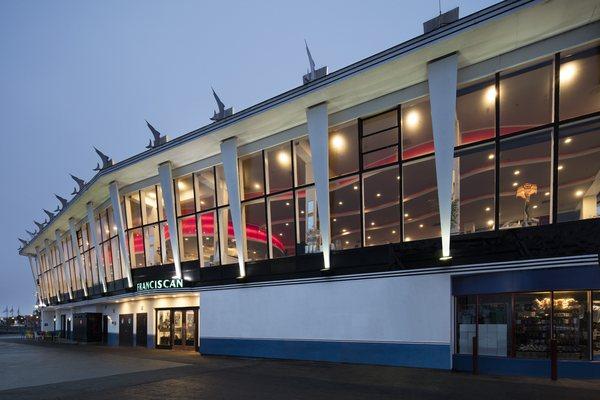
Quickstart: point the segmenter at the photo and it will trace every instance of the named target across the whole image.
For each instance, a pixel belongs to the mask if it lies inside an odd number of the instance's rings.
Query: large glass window
[[[187,215],[191,214],[195,212],[194,186],[193,175],[188,175],[177,179],[175,185],[176,191],[176,202],[177,214],[178,216]]]
[[[539,293],[530,293],[518,294],[514,296],[515,308],[515,356],[519,358],[547,358],[549,354],[551,299],[549,292],[541,292]]]
[[[467,148],[456,152],[453,174],[453,189],[451,223],[451,233],[471,233],[494,229],[495,205],[495,144],[486,145]]]
[[[145,267],[144,240],[142,230],[141,228],[136,228],[128,231],[128,239],[129,251],[131,262],[132,268],[140,268]]]
[[[223,165],[219,164],[220,165],[215,166],[215,175],[217,191],[217,202],[219,206],[224,206],[229,204],[228,195]]]
[[[460,86],[457,92],[456,109],[458,124],[458,132],[457,145],[464,145],[493,138],[495,135],[495,106],[497,95],[494,77],[466,84]]]
[[[201,267],[208,267],[215,266],[220,264],[219,237],[219,228],[218,224],[217,211],[213,210],[199,214],[197,218],[200,245],[199,249],[200,251]],[[224,235],[228,235],[226,231]]]
[[[144,236],[143,241],[145,248],[146,266],[152,266],[161,264],[161,244],[159,228],[159,224],[152,224],[152,225],[144,227]],[[134,242],[135,240],[135,234],[134,236]],[[134,245],[135,248],[135,242]]]
[[[282,144],[265,150],[265,164],[267,193],[276,193],[292,188],[292,169],[291,146],[289,142],[286,143]]]
[[[329,128],[329,177],[331,178],[351,173],[358,171],[359,166],[358,153],[358,128],[357,121],[352,121],[347,123]]]
[[[553,328],[554,332],[554,337],[557,341],[558,357],[564,359],[589,359],[589,339],[588,329],[589,329],[587,292],[572,292],[554,292]]]
[[[478,323],[477,333],[478,339],[478,349],[480,355],[497,356],[508,356],[508,349],[511,348],[510,338],[512,314],[512,306],[511,295],[507,294],[498,294],[496,295],[485,295],[479,296]]]
[[[500,134],[503,135],[528,129],[552,122],[553,78],[553,68],[552,59],[539,61],[501,73],[500,84]]]
[[[461,296],[456,299],[456,307],[457,313],[456,320],[457,328],[456,335],[457,333],[456,350],[457,354],[473,354],[473,339],[477,333],[477,303],[476,296]]]
[[[179,219],[178,224],[179,231],[178,232],[180,244],[180,256],[182,261],[197,260],[198,258],[198,242],[196,216],[192,215]]]
[[[219,209],[219,242],[222,243],[222,251],[221,255],[223,264],[231,264],[237,262],[238,253],[237,252],[235,236],[229,207]]]
[[[330,209],[331,245],[334,250],[338,250],[361,247],[361,220],[360,182],[358,176],[351,176],[330,182]]]
[[[316,190],[313,186],[308,188],[302,189],[296,191],[296,211],[297,225],[296,223],[298,250],[299,254],[315,253],[321,251],[321,238],[317,208]]]
[[[241,187],[242,191],[241,196],[242,201],[262,196],[265,194],[263,183],[264,177],[264,173],[262,156],[262,152],[257,152],[252,154],[240,157],[239,162],[239,172],[241,183]]]
[[[266,222],[265,205],[264,200],[258,200],[249,202],[242,203],[242,217],[244,229],[244,235],[246,255],[245,260],[252,261],[266,259],[268,258],[267,235]]]
[[[293,197],[292,192],[287,192],[280,195],[274,196],[268,198],[268,209],[269,229],[270,233],[269,240],[270,252],[272,257],[276,258],[295,255],[295,239],[294,234],[295,230],[294,211]]]
[[[363,178],[364,242],[367,246],[398,242],[400,241],[400,178],[398,165],[362,174]]]
[[[194,174],[196,185],[196,191],[195,195],[196,199],[196,210],[201,211],[214,208],[216,206],[215,195],[216,194],[215,187],[214,169],[212,167],[203,170]]]
[[[425,97],[402,105],[402,159],[408,159],[428,154],[433,153],[434,148],[429,97]]]
[[[140,195],[138,191],[127,196],[125,201],[126,207],[127,227],[132,228],[142,225],[142,220],[140,200]]]
[[[592,294],[592,335],[593,351],[592,355],[594,360],[600,359],[600,291],[593,291]]]
[[[559,94],[560,104],[559,110],[561,120],[572,118],[600,111],[600,48],[596,45],[585,49],[579,49],[562,53],[561,58],[559,80],[560,96]]]
[[[557,218],[559,222],[599,217],[600,202],[600,120],[595,119],[567,125],[560,128],[559,132],[558,185],[558,214]]]
[[[394,110],[366,119],[362,120],[362,130],[361,145],[363,169],[370,169],[396,162],[398,161],[398,145],[399,141],[398,118],[398,110]]]
[[[295,186],[301,186],[312,183],[314,182],[312,162],[312,155],[308,137],[304,137],[293,141],[294,162],[295,180]]]
[[[500,228],[535,226],[550,223],[551,175],[551,135],[549,129],[539,132],[501,141],[500,147]]]
[[[437,184],[435,168],[435,162],[433,158],[426,158],[414,162],[402,164],[403,201],[404,213],[403,217],[404,229],[404,241],[410,241],[436,237],[440,236],[439,214]]]

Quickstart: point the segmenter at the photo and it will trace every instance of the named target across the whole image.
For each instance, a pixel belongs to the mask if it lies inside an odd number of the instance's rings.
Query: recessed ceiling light
[[[375,224],[375,223],[373,220],[371,223],[371,226],[374,226]]]
[[[487,223],[488,226],[492,226],[494,223],[494,221],[492,220],[488,220]]]
[[[338,203],[340,206],[344,204],[342,203],[344,202],[340,201]]]
[[[577,190],[575,193],[576,196],[578,197],[582,197],[584,195],[584,191],[582,190]]]
[[[538,205],[532,205],[534,206],[531,208],[536,209],[538,208]]]
[[[558,170],[561,170],[565,167],[563,165],[558,165]]]
[[[515,176],[516,174],[516,176],[520,174],[520,170],[516,170],[512,173],[514,173]]]
[[[570,137],[569,137],[565,139],[564,142],[566,144],[568,144],[572,142],[572,138]]]
[[[513,182],[512,186],[514,187],[518,186],[518,182]]]
[[[356,185],[354,185],[353,188],[354,190],[358,190],[358,186]]]
[[[423,224],[419,224],[419,228],[423,228],[425,226]]]
[[[544,192],[546,193],[543,195],[548,196],[550,195],[550,192]]]
[[[490,207],[486,207],[485,210],[487,212],[488,212],[492,209]]]
[[[381,193],[378,193],[377,192],[376,197],[380,198],[378,197],[381,197]]]
[[[491,160],[495,158],[495,155],[492,153],[488,155],[488,159],[489,159]]]
[[[408,217],[409,215],[410,214],[406,213],[405,212],[404,217]]]

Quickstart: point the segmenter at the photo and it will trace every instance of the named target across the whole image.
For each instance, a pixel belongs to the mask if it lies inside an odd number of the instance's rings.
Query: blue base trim
[[[527,376],[546,377],[550,377],[550,359],[522,359],[498,357],[480,356],[478,362],[480,372],[485,374]],[[596,361],[576,361],[558,360],[558,378],[591,379],[600,379],[600,362]],[[454,355],[453,360],[454,370],[468,372],[472,372],[472,357],[469,355]]]
[[[119,334],[117,333],[113,333],[109,332],[107,335],[107,345],[112,346],[118,346],[119,344]]]
[[[418,344],[359,342],[345,342],[323,341],[246,339],[200,338],[200,353],[207,355],[223,355],[247,357],[289,359],[338,362],[415,367],[443,369],[450,369],[451,352],[449,344]]]
[[[154,348],[155,346],[155,342],[154,335],[148,334],[147,337],[147,348]]]

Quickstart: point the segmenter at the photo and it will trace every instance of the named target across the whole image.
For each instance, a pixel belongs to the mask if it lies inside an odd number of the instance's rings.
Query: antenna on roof
[[[327,75],[328,71],[327,65],[318,69],[315,68],[315,63],[309,48],[306,39],[305,41],[305,47],[309,63],[309,69],[303,77],[303,84],[306,84],[310,82],[323,77]]]

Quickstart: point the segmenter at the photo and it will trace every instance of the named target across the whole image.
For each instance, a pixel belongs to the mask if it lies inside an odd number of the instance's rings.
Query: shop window
[[[308,137],[304,137],[293,142],[294,148],[294,157],[295,185],[298,186],[314,183],[312,161],[311,151]]]
[[[517,294],[514,296],[515,310],[515,356],[518,358],[547,358],[549,354],[550,326],[551,302],[550,292]]]
[[[193,177],[191,174],[186,176],[182,177],[175,180],[176,200],[176,210],[178,216],[188,215],[195,212],[195,201],[194,196]]]
[[[294,217],[294,208],[292,192],[288,192],[267,198],[268,206],[269,228],[270,235],[269,240],[270,251],[272,258],[276,258],[295,255],[295,243],[294,232],[295,228]]]
[[[358,151],[358,128],[357,121],[353,121],[333,127],[329,129],[329,177],[332,178],[358,171],[359,166]]]
[[[265,164],[267,193],[276,193],[292,188],[292,168],[291,147],[289,142],[285,143],[265,150]]]
[[[144,240],[142,230],[141,228],[129,230],[128,233],[128,239],[129,251],[131,262],[131,268],[140,268],[145,266],[144,253]]]
[[[198,228],[200,244],[200,251],[201,267],[212,267],[220,264],[219,255],[219,237],[218,233],[219,229],[217,223],[217,211],[213,210],[198,215]],[[227,237],[227,231],[223,234]]]
[[[219,206],[223,206],[229,204],[228,195],[223,165],[220,164],[215,167],[215,175],[217,191],[217,202]]]
[[[140,191],[142,208],[141,207],[142,215],[142,219],[144,224],[156,223],[159,219],[158,212],[158,202],[155,185]]]
[[[157,310],[157,346],[171,346],[171,310]]]
[[[456,332],[457,336],[456,346],[457,345],[456,354],[472,354],[473,350],[473,339],[476,335],[477,329],[477,321],[476,296],[461,296],[456,298],[456,304],[457,316],[456,314],[457,328]]]
[[[239,158],[239,174],[240,176],[242,193],[241,194],[241,200],[247,200],[262,196],[265,194],[263,183],[264,175],[262,153],[261,151],[248,155]]]
[[[247,202],[242,204],[242,218],[244,229],[244,235],[246,256],[246,260],[251,261],[267,259],[268,257],[267,236],[265,206],[264,200],[256,200],[258,201]]]
[[[550,223],[551,175],[551,137],[549,129],[543,131],[521,136],[511,139],[503,140],[500,145],[500,228],[524,227],[542,225]]]
[[[559,111],[561,120],[580,116],[600,111],[600,47],[596,46],[582,50],[569,51],[561,54],[559,81],[560,93],[559,97],[560,103]]]
[[[369,118],[362,121],[362,137],[361,139],[362,145],[361,149],[362,153],[363,169],[370,169],[396,162],[398,161],[398,146],[399,138],[397,116],[397,109],[392,111]]]
[[[553,323],[554,337],[557,341],[557,345],[558,357],[562,359],[589,359],[589,346],[588,335],[589,323],[587,311],[588,307],[587,292],[582,291],[580,292],[554,292],[554,304]]]
[[[600,197],[600,120],[594,119],[561,127],[559,131],[558,186],[558,214],[557,218],[559,222],[595,218],[599,216]]]
[[[400,242],[400,223],[401,219],[400,214],[400,178],[398,165],[363,174],[363,180],[364,240],[366,246],[380,245],[382,244]]]
[[[198,245],[196,216],[191,214],[191,216],[180,218],[178,221],[178,232],[180,248],[180,256],[182,261],[198,260]]]
[[[297,221],[296,225],[298,246],[297,249],[298,254],[304,254],[321,252],[321,238],[317,208],[316,190],[313,186],[308,188],[302,189],[296,191],[296,215]]]
[[[216,207],[215,196],[215,182],[214,171],[212,167],[210,167],[194,174],[196,186],[196,210],[201,211]]]
[[[404,227],[404,241],[408,241],[439,237],[440,231],[437,185],[435,166],[435,162],[433,158],[428,158],[413,162],[403,164],[402,168],[403,172],[402,178],[404,211],[403,219]]]
[[[338,250],[361,247],[361,228],[360,201],[360,182],[358,176],[351,176],[330,182],[330,217],[331,245],[333,250]]]
[[[478,146],[458,151],[454,159],[451,228],[451,233],[472,233],[494,229],[495,205],[495,146],[491,145]]]
[[[159,231],[159,224],[152,224],[154,225],[147,226],[143,228],[144,232],[144,239],[146,262],[146,266],[153,266],[161,264],[161,247]]]
[[[235,236],[229,208],[219,209],[219,241],[221,244],[221,255],[223,264],[229,264],[236,263],[238,255],[237,252]]]
[[[553,61],[549,59],[544,61],[532,63],[517,69],[510,70],[501,74],[500,83],[500,134],[504,135],[532,128],[552,122],[553,98]]]
[[[509,355],[508,349],[511,348],[509,333],[511,332],[512,308],[511,296],[507,294],[499,294],[497,295],[485,295],[479,296],[478,323],[477,333],[479,354],[489,356],[501,356],[505,357]]]
[[[432,153],[434,152],[433,133],[432,129],[431,116],[429,97],[424,98],[402,105],[402,159],[406,160],[416,157]]]
[[[594,291],[592,294],[592,331],[593,355],[593,359],[596,360],[600,359],[600,291]]]
[[[495,137],[495,106],[497,95],[494,77],[471,83],[465,84],[460,86],[457,92],[456,105],[456,109],[458,124],[458,132],[457,145],[463,145],[482,141]]]
[[[137,227],[142,225],[141,209],[140,204],[140,199],[139,192],[136,192],[129,195],[125,198],[127,222],[127,227],[132,228]]]

